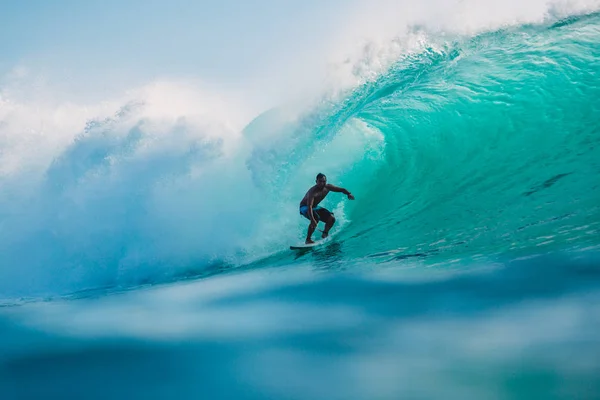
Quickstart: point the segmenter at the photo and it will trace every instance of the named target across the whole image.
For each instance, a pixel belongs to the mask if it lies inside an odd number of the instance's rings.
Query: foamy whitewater
[[[210,398],[363,399],[434,398],[510,399],[553,398],[600,398],[600,58],[600,5],[599,1],[465,2],[439,0],[412,4],[378,0],[347,21],[351,34],[339,33],[340,47],[331,53],[327,73],[305,85],[312,90],[266,110],[196,82],[163,79],[95,104],[53,100],[51,95],[30,95],[26,73],[17,68],[0,89],[0,399]],[[334,211],[337,221],[330,243],[307,251],[289,251],[289,245],[303,242],[308,222],[298,214],[298,203],[320,171],[330,182],[353,191],[355,202],[333,192],[322,205]]]

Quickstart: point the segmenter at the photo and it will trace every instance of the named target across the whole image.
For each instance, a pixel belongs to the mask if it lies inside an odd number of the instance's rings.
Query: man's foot
[[[306,239],[305,244],[314,244],[314,241],[310,239]]]
[[[324,239],[328,237],[328,233],[324,232],[323,231],[322,238]]]

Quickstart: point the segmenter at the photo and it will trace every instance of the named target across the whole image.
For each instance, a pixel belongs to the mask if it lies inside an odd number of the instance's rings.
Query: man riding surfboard
[[[344,193],[350,200],[354,200],[354,196],[347,190],[327,183],[327,179],[324,174],[320,173],[316,176],[316,184],[309,189],[300,203],[299,213],[311,221],[305,243],[310,244],[315,243],[312,239],[312,235],[319,221],[325,222],[325,228],[321,238],[326,238],[331,228],[335,222],[335,219],[332,212],[318,205],[327,195],[331,191]]]

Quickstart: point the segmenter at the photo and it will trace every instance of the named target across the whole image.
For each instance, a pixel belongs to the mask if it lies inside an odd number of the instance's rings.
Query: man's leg
[[[307,237],[305,243],[306,244],[311,244],[315,242],[311,239],[314,232],[316,228],[316,225],[311,222],[308,229]]]
[[[335,218],[332,213],[329,213],[328,217],[329,218],[325,219],[325,228],[322,235],[322,238],[326,238],[327,237],[330,230],[334,224],[335,222]]]
[[[316,228],[317,230],[317,224],[313,225],[312,221],[311,221],[309,226],[308,227],[308,232],[306,236],[306,241],[303,243],[310,244],[314,243],[312,239],[312,235],[315,231]],[[310,217],[308,211],[308,207],[304,206],[300,208],[300,214],[305,218],[310,221]],[[315,211],[313,209],[313,214],[318,224],[319,220],[319,217]]]

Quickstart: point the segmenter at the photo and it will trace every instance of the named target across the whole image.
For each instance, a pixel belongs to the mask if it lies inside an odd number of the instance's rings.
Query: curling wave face
[[[0,291],[7,297],[62,293],[93,287],[153,283],[198,274],[210,267],[289,263],[294,256],[282,253],[290,243],[301,239],[307,224],[297,213],[297,204],[318,171],[326,173],[330,181],[348,188],[358,197],[352,204],[330,194],[326,204],[338,217],[336,242],[345,261],[387,262],[418,254],[437,261],[489,259],[508,252],[518,257],[558,250],[583,249],[597,245],[600,196],[599,180],[600,104],[600,16],[594,14],[549,25],[521,26],[454,40],[429,38],[418,51],[403,54],[380,75],[306,110],[281,107],[262,114],[240,131],[225,119],[167,111],[154,93],[101,118],[92,118],[76,136],[51,145],[53,152],[31,167],[13,171],[8,153],[3,155],[1,240]],[[4,115],[4,131],[10,133],[13,109]],[[8,134],[1,136],[8,146],[27,153],[27,147],[13,145]]]

